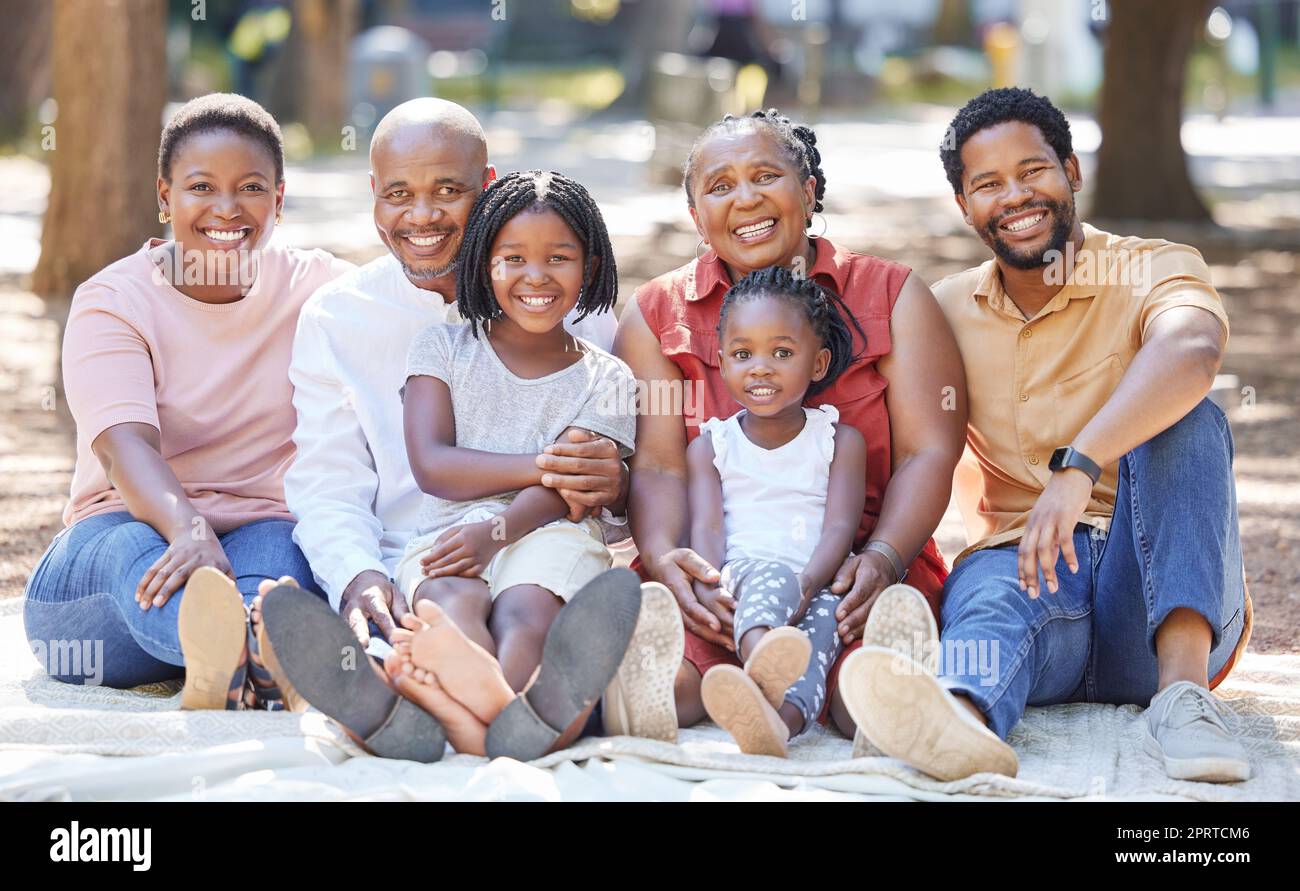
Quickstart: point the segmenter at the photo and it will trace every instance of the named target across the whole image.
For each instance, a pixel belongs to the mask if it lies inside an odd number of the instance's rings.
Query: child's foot
[[[744,671],[755,683],[773,709],[779,709],[784,700],[787,689],[807,671],[812,652],[812,646],[807,634],[792,625],[769,629],[754,648],[744,666]]]
[[[295,586],[281,585],[268,592],[261,605],[263,631],[286,677],[307,702],[340,724],[373,755],[428,763],[440,760],[445,750],[446,732],[439,721],[430,713],[395,690],[384,670],[370,659],[348,625],[328,603],[309,592]]]
[[[573,738],[571,729],[595,705],[619,670],[638,622],[642,593],[639,577],[628,569],[616,568],[601,573],[581,587],[562,608],[547,631],[540,664],[530,684],[489,726],[486,748],[490,757],[507,756],[523,762],[537,759]]]
[[[447,734],[448,740],[456,752],[483,756],[485,752],[487,725],[445,691],[432,674],[427,674],[427,682],[418,682],[413,679],[408,664],[395,652],[389,652],[384,661],[384,668],[393,687],[404,697],[431,714],[441,723]]]
[[[437,604],[427,600],[417,603],[416,612],[425,627],[415,632],[409,643],[410,661],[414,668],[432,674],[443,692],[469,710],[483,724],[491,723],[516,695],[507,682],[499,664],[493,656],[468,638]],[[428,684],[429,677],[417,675],[417,680]]]
[[[281,585],[299,587],[295,579],[289,576],[282,576],[278,581],[266,579],[259,583],[258,594],[251,602],[248,609],[250,634],[248,649],[248,691],[251,695],[252,703],[246,707],[302,712],[308,708],[308,704],[293,688],[285,677],[263,632],[262,613],[262,598]]]
[[[728,665],[719,665],[709,670],[704,677],[701,688],[703,704],[710,718],[730,733],[744,753],[786,757],[789,730],[783,720],[751,677],[739,668]]]

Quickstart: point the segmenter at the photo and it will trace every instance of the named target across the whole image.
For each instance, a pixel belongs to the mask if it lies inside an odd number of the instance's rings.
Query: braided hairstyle
[[[752,112],[749,116],[739,117],[728,114],[704,130],[692,145],[683,169],[683,183],[689,206],[694,207],[693,189],[697,156],[700,147],[720,131],[733,132],[745,127],[761,129],[771,134],[787,155],[788,159],[804,178],[811,176],[815,179],[813,212],[824,210],[822,200],[825,194],[826,177],[821,167],[821,155],[816,146],[817,138],[810,126],[794,123],[774,108]]]
[[[750,273],[734,284],[726,294],[721,308],[718,335],[721,343],[730,312],[738,304],[764,298],[778,299],[800,309],[824,347],[830,350],[831,356],[825,376],[819,381],[812,381],[805,396],[814,395],[828,388],[861,355],[853,353],[853,331],[857,332],[865,346],[866,334],[839,295],[819,285],[809,277],[797,276],[784,266],[770,266]]]
[[[520,213],[551,209],[572,229],[584,248],[585,264],[581,289],[577,305],[578,319],[612,308],[617,298],[617,273],[612,246],[599,208],[583,186],[560,173],[534,170],[510,173],[492,183],[480,194],[469,215],[457,260],[460,272],[457,279],[456,298],[461,316],[471,324],[471,331],[477,338],[479,324],[503,316],[492,289],[492,244],[505,223]]]

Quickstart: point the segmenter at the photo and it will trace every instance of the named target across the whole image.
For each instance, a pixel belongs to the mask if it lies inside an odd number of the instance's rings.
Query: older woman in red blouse
[[[689,209],[706,250],[701,257],[642,286],[622,315],[614,349],[646,386],[630,480],[629,515],[644,574],[668,586],[678,601],[687,631],[685,657],[676,677],[675,692],[679,724],[686,727],[706,717],[700,694],[702,675],[715,664],[737,664],[725,608],[715,615],[695,597],[693,582],[717,583],[718,571],[689,548],[685,449],[703,419],[733,415],[741,407],[729,396],[720,373],[717,327],[722,301],[731,284],[753,270],[775,265],[790,267],[838,293],[866,335],[865,343],[855,334],[854,350],[861,358],[816,400],[837,406],[842,421],[859,429],[868,445],[866,504],[852,554],[843,564],[831,588],[844,597],[837,613],[845,656],[861,644],[865,621],[879,593],[902,576],[925,596],[936,616],[946,567],[931,537],[948,504],[953,471],[963,448],[966,420],[963,368],[951,330],[927,286],[904,265],[843,249],[808,232],[826,188],[814,132],[771,111],[742,118],[727,117],[706,129],[691,150],[684,175]],[[837,663],[829,678],[828,710],[837,728],[850,737],[856,729],[836,691]]]

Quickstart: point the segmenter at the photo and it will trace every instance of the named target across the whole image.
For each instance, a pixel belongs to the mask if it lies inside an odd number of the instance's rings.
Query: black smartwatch
[[[1079,469],[1086,473],[1095,486],[1101,475],[1101,469],[1098,464],[1087,456],[1071,447],[1061,447],[1054,450],[1049,463],[1049,469],[1054,472],[1069,468]]]

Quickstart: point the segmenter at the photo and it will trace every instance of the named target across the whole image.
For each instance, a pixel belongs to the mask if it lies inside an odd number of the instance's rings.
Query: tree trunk
[[[51,17],[47,0],[0,0],[0,20],[8,24],[0,31],[0,145],[18,142],[26,133],[39,103],[50,95],[50,63]]]
[[[973,46],[975,42],[975,32],[969,0],[942,0],[931,30],[931,45],[936,46]]]
[[[621,4],[620,15],[628,17],[625,33],[627,37],[622,44],[623,52],[622,65],[626,86],[618,101],[619,107],[644,109],[649,92],[649,80],[656,60],[660,53],[678,51],[684,45],[695,13],[694,0],[635,0]]]
[[[59,113],[53,127],[42,135],[42,145],[49,153],[51,188],[43,225],[40,259],[33,275],[33,290],[44,297],[64,297],[103,266],[136,250],[145,237],[157,233],[156,159],[166,92],[166,0],[55,0],[53,8],[53,90]]]
[[[1168,220],[1204,222],[1212,217],[1192,185],[1180,138],[1185,70],[1190,52],[1203,27],[1209,7],[1209,0],[1111,0],[1104,58],[1104,80],[1100,99],[1099,122],[1102,138],[1098,156],[1092,216],[1101,218]]]
[[[342,128],[350,123],[348,72],[348,52],[360,18],[359,0],[295,0],[292,4],[292,29],[281,53],[275,100],[276,117],[299,122],[307,128],[316,150],[337,150],[343,135]]]

